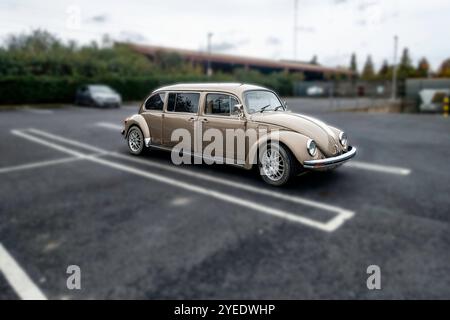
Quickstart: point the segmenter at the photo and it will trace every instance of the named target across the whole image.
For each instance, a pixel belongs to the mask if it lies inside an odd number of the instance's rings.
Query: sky
[[[9,34],[27,33],[38,28],[47,30],[63,40],[75,40],[81,44],[88,43],[93,40],[101,41],[104,34],[108,34],[114,40],[206,51],[208,32],[212,33],[212,52],[275,59],[294,59],[294,0],[198,0],[194,1],[172,0],[128,0],[124,1],[108,0],[0,0],[0,42],[4,43]],[[394,52],[394,35],[399,36],[399,54],[404,47],[408,47],[414,63],[424,56],[429,60],[433,69],[437,69],[443,60],[450,57],[450,0],[298,0],[297,18],[297,60],[310,61],[315,54],[320,64],[328,66],[348,66],[352,51],[357,54],[360,70],[369,53],[378,69],[384,59],[392,63]]]

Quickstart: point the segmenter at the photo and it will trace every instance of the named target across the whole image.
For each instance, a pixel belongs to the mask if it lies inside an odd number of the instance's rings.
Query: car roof
[[[191,91],[221,91],[233,93],[239,95],[248,90],[270,90],[261,86],[249,84],[239,83],[179,83],[181,84],[176,84],[162,87],[154,91],[178,91],[182,90]]]

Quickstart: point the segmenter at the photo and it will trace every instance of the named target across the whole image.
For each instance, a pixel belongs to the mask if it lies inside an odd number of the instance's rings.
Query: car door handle
[[[195,117],[192,117],[188,119],[189,122],[193,122],[195,119]]]
[[[202,122],[208,122],[208,119],[204,118],[203,117]]]

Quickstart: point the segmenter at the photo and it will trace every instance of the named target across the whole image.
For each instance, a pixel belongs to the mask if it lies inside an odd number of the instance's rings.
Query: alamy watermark
[[[80,30],[81,28],[81,8],[77,5],[69,5],[66,9],[66,28],[72,30]]]
[[[66,283],[67,289],[72,290],[76,289],[77,290],[81,290],[81,268],[77,265],[69,265],[66,270],[66,273],[70,275],[67,278]]]
[[[280,131],[276,130],[269,131],[264,128],[242,130],[244,129],[229,129],[221,130],[214,128],[210,128],[202,130],[201,122],[194,130],[190,130],[183,128],[179,128],[174,130],[171,135],[171,141],[176,144],[172,147],[171,158],[172,162],[177,165],[184,164],[234,164],[238,165],[262,163],[268,157],[275,157],[275,152],[270,152],[279,149],[280,137]],[[278,162],[274,159],[269,159],[274,167]]]
[[[381,268],[377,265],[369,265],[366,271],[369,276],[367,279],[366,284],[368,289],[371,290],[381,290]]]

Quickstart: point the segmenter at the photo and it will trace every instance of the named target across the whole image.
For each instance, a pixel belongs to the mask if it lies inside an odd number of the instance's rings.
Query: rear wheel
[[[127,138],[128,146],[130,153],[135,154],[133,155],[138,155],[142,153],[144,149],[144,137],[141,130],[138,127],[134,126],[129,130]]]
[[[292,176],[295,176],[298,171],[298,165],[297,161],[290,151],[290,150],[282,145],[274,144],[269,144],[260,151],[259,168],[260,174],[263,180],[267,183],[274,186],[281,186],[285,184],[290,180]]]

